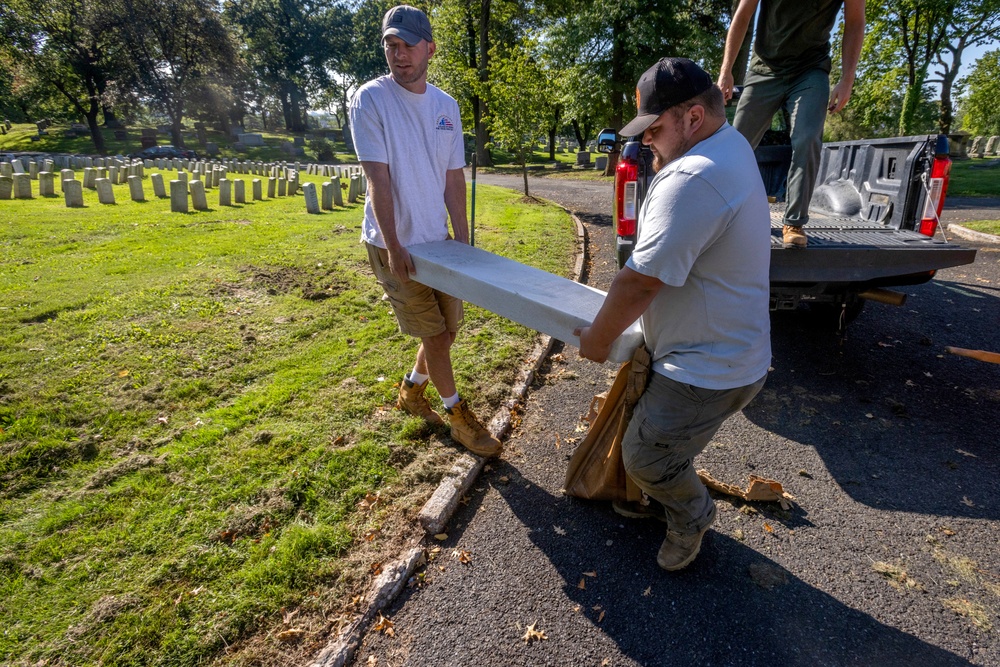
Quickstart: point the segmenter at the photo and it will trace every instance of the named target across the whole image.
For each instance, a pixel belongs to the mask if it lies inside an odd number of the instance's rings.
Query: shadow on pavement
[[[878,509],[970,518],[1000,519],[1000,507],[996,502],[1000,472],[997,429],[1000,415],[1000,366],[947,354],[946,346],[1000,351],[1000,292],[995,288],[964,279],[935,281],[918,287],[902,288],[913,296],[902,308],[870,303],[841,341],[834,333],[807,328],[801,317],[776,315],[772,318],[773,370],[764,389],[743,414],[762,429],[816,449],[838,484],[856,501]]]
[[[563,593],[580,607],[578,612],[618,646],[622,653],[642,665],[925,665],[939,667],[971,664],[967,660],[882,623],[801,580],[775,562],[730,537],[709,530],[699,558],[685,572],[665,573],[655,564],[655,555],[663,537],[663,525],[653,520],[629,520],[615,515],[607,503],[594,503],[555,496],[532,483],[498,488],[512,511],[531,529],[530,540],[548,558],[563,580]]]

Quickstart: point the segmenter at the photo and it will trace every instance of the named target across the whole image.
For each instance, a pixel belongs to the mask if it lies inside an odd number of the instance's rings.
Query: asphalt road
[[[794,509],[718,498],[719,517],[694,565],[679,573],[665,573],[654,562],[664,532],[661,523],[621,519],[606,504],[581,501],[561,495],[566,460],[581,436],[582,416],[592,396],[606,389],[614,369],[578,359],[575,348],[558,348],[530,393],[522,420],[505,444],[505,456],[485,471],[451,523],[439,554],[425,569],[424,583],[410,587],[386,612],[395,636],[371,630],[356,654],[356,665],[630,665],[839,666],[1000,664],[1000,366],[946,354],[945,345],[1000,351],[1000,250],[982,247],[974,265],[943,271],[928,285],[905,288],[910,298],[902,308],[871,303],[843,337],[806,328],[799,317],[773,319],[774,366],[764,390],[744,412],[728,421],[696,464],[723,481],[743,484],[750,473],[777,479],[797,498]],[[607,184],[531,179],[532,194],[560,202],[585,221],[591,258],[585,278],[605,290],[614,273]],[[480,175],[479,181],[519,187],[520,179]],[[525,642],[524,635],[531,625],[546,637]]]

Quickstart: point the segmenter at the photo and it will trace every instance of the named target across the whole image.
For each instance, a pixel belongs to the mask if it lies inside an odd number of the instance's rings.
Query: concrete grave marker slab
[[[232,206],[232,182],[228,179],[221,179],[219,182],[219,206]]]
[[[188,198],[187,183],[178,179],[170,181],[170,188],[171,210],[173,212],[188,213]]]
[[[192,180],[189,184],[192,206],[196,210],[203,211],[208,210],[207,198],[204,183],[200,180]]]
[[[246,204],[245,187],[245,183],[243,179],[237,179],[233,181],[233,196],[235,204]]]
[[[270,200],[274,198],[276,194],[276,186],[277,178],[269,175],[268,180],[267,196]]]
[[[29,174],[21,172],[23,173],[15,173],[13,176],[13,195],[15,199],[33,199],[31,180]]]
[[[64,169],[60,171],[60,184],[63,185],[66,180],[75,180],[75,172],[71,169]]]
[[[55,196],[54,174],[47,171],[38,172],[39,190],[39,196]]]
[[[106,178],[98,178],[95,182],[95,187],[97,191],[99,202],[107,205],[116,204],[115,199],[112,182]]]
[[[333,194],[334,184],[328,181],[323,183],[321,189],[321,208],[324,210],[333,210]]]
[[[998,143],[1000,143],[1000,137],[993,135],[987,140],[986,145],[984,151],[985,155],[990,156],[997,155],[998,151]]]
[[[607,293],[456,241],[440,241],[407,247],[416,270],[413,280],[484,308],[518,323],[573,345],[578,345],[579,339],[572,334],[575,328],[590,324],[603,304]],[[615,341],[608,360],[616,364],[631,359],[633,352],[644,341],[637,321]]]
[[[252,181],[252,197],[253,201],[259,201],[263,199],[262,192],[262,183],[260,179],[254,178]]]
[[[23,164],[20,159],[13,159],[10,163],[12,169],[14,174],[18,174],[25,173],[25,170]]]
[[[303,185],[303,192],[305,200],[307,212],[311,214],[320,214],[320,206],[316,190],[315,183],[309,182]]]
[[[342,186],[339,176],[331,179],[331,182],[333,186],[333,200],[335,205],[342,207],[344,206]]]
[[[280,197],[286,196],[287,180],[284,178],[279,177],[277,180],[277,195]]]
[[[144,202],[145,200],[144,191],[141,178],[136,175],[128,176],[128,182],[131,200],[137,202]]]
[[[153,188],[154,195],[158,198],[163,198],[167,197],[162,173],[152,173],[150,178]]]
[[[82,183],[74,179],[68,179],[63,181],[62,187],[65,201],[65,206],[71,208],[84,206]]]
[[[93,189],[95,187],[94,185],[97,175],[97,170],[94,168],[88,167],[84,169],[82,186],[89,189]]]
[[[12,198],[13,190],[13,177],[4,175],[5,176],[0,176],[0,200],[9,200]]]
[[[13,174],[13,170],[10,162],[0,162],[0,176],[7,177],[11,177]]]

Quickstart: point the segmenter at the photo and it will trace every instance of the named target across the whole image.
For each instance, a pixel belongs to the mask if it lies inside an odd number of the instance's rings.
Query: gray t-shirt
[[[742,135],[726,123],[717,132],[663,168],[655,175],[639,217],[637,243],[627,266],[640,273],[658,278],[664,285],[640,320],[646,343],[652,352],[653,370],[679,382],[709,389],[729,389],[749,385],[765,375],[770,364],[769,293],[770,225],[769,207],[752,149]]]
[[[442,240],[448,236],[448,216],[444,195],[447,171],[465,167],[461,120],[458,104],[451,96],[429,83],[424,94],[414,93],[404,88],[387,75],[369,82],[360,88],[352,99],[349,114],[358,160],[389,164],[396,230],[399,241],[404,247],[418,243]],[[365,202],[365,215],[362,228],[362,240],[385,249],[385,243],[376,222],[371,198]]]

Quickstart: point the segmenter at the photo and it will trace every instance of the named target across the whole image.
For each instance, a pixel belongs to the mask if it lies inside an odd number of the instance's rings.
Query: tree
[[[489,127],[495,141],[514,154],[522,168],[525,197],[530,197],[527,174],[527,161],[539,136],[544,132],[549,107],[547,96],[550,86],[544,71],[534,59],[531,52],[533,44],[530,40],[511,49],[505,49],[501,53],[495,46],[491,54],[491,83],[489,97]]]
[[[212,78],[213,73],[234,69],[237,55],[234,43],[213,0],[106,0],[117,18],[114,25],[128,56],[130,67],[127,74],[129,83],[142,92],[156,108],[169,118],[173,144],[183,146],[182,123],[188,103]],[[142,17],[141,22],[133,17]]]
[[[1000,50],[993,50],[986,53],[977,61],[971,73],[959,82],[962,93],[960,100],[960,107],[962,115],[962,129],[974,135],[1000,135],[1000,70]]]
[[[0,11],[4,32],[0,46],[20,64],[21,81],[37,82],[46,89],[56,91],[67,100],[79,117],[87,122],[96,151],[102,154],[106,152],[103,135],[97,118],[107,110],[105,95],[111,75],[120,59],[114,32],[108,21],[107,5],[90,0],[53,0],[42,12],[26,0],[6,0]]]

